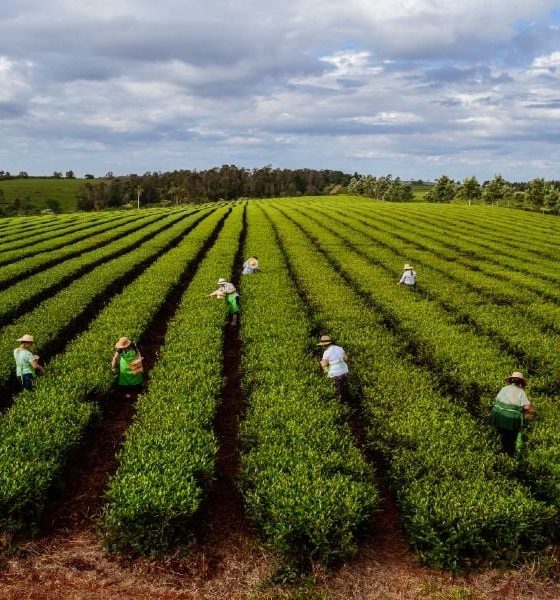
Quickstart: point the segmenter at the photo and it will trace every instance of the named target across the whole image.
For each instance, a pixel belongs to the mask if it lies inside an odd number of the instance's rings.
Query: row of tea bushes
[[[361,299],[295,224],[278,211],[270,208],[269,213],[277,225],[289,259],[297,275],[300,285],[320,322],[350,354],[352,374],[362,388],[364,413],[371,445],[382,453],[387,463],[388,477],[402,511],[410,542],[427,564],[452,569],[483,561],[514,560],[525,549],[543,544],[551,537],[556,511],[531,497],[528,490],[513,478],[513,462],[498,453],[497,443],[462,406],[443,396],[435,389],[429,373],[407,361],[403,353],[402,340],[387,330],[383,316]]]
[[[76,249],[73,245],[87,240],[91,243],[94,236],[108,231],[126,220],[126,216],[120,215],[110,214],[102,220],[89,223],[79,223],[69,228],[70,232],[63,235],[59,235],[36,244],[24,245],[16,243],[12,249],[3,251],[0,256],[0,266],[6,266],[13,267],[17,262],[21,261],[23,265],[31,264],[30,259],[35,258],[39,255],[43,256],[44,261],[46,257],[51,258],[49,253],[57,251],[62,255],[70,251],[74,253]]]
[[[95,213],[83,214],[77,213],[71,214],[67,214],[43,216],[6,217],[0,218],[0,242],[3,243],[23,238],[22,234],[26,234],[35,235],[56,230],[62,230],[70,225],[74,223],[86,223],[106,219],[106,213]]]
[[[487,419],[491,404],[506,375],[520,367],[517,359],[503,355],[494,336],[479,335],[469,327],[456,324],[455,317],[440,310],[436,302],[415,294],[402,293],[388,275],[384,275],[357,250],[355,255],[350,248],[361,239],[357,231],[350,235],[344,234],[344,227],[340,225],[336,236],[331,236],[312,222],[307,221],[319,243],[331,257],[335,256],[339,267],[360,291],[372,299],[392,325],[413,349],[417,359],[435,372],[444,386],[452,391],[455,398],[470,402],[471,408]],[[538,411],[526,435],[527,439],[522,469],[529,478],[532,487],[556,506],[560,506],[560,435],[557,424],[560,419],[560,410],[555,399],[542,394],[551,394],[556,391],[560,366],[557,349],[557,336],[536,331],[522,318],[515,319],[515,308],[500,306],[480,306],[480,298],[473,293],[465,293],[441,280],[439,290],[450,304],[454,290],[461,306],[460,311],[474,322],[480,332],[482,321],[487,329],[502,325],[504,333],[511,330],[511,344],[517,342],[517,356],[522,355],[531,360],[532,366],[540,368],[540,374],[532,379],[532,400]],[[434,287],[437,278],[427,273],[430,282],[428,295],[441,302]],[[381,252],[370,244],[369,255],[382,263]]]
[[[541,262],[549,259],[553,260],[560,249],[560,242],[553,224],[554,220],[544,220],[538,216],[529,226],[525,219],[527,214],[514,211],[488,211],[478,205],[474,210],[464,209],[456,210],[448,205],[440,214],[434,205],[415,205],[413,211],[408,207],[396,205],[391,215],[406,227],[425,235],[428,241],[441,246],[440,235],[442,231],[448,232],[443,245],[448,248],[457,250],[465,256],[474,255],[483,257],[490,262],[508,265],[504,249],[516,260],[519,258]]]
[[[413,293],[405,287],[396,285],[396,279],[383,268],[372,262],[361,252],[354,250],[349,239],[330,227],[319,225],[317,221],[298,212],[297,221],[331,259],[335,265],[370,302],[405,342],[418,361],[430,368],[437,376],[444,388],[452,388],[454,396],[462,399],[476,408],[480,402],[488,406],[501,386],[504,377],[513,371],[517,364],[514,358],[503,355],[498,347],[489,340],[478,336],[466,325],[459,324],[434,302]],[[371,253],[375,254],[376,250],[371,248]]]
[[[274,241],[274,231],[260,210],[252,204],[248,208],[247,255],[257,254],[263,269],[257,274],[243,277],[241,288],[242,302],[243,384],[248,404],[247,414],[242,426],[242,469],[240,484],[248,513],[274,549],[288,559],[329,561],[350,555],[356,551],[359,532],[367,523],[378,502],[378,493],[371,481],[372,472],[356,447],[348,427],[344,422],[344,410],[333,397],[333,390],[320,372],[317,349],[311,337],[311,326],[300,298],[290,279],[285,261]]]
[[[512,356],[516,357],[519,368],[538,376],[538,381],[533,381],[533,388],[542,393],[552,393],[556,391],[560,369],[560,356],[558,349],[560,306],[540,303],[534,297],[529,303],[522,287],[515,286],[515,298],[508,294],[506,304],[500,285],[506,287],[506,283],[495,280],[496,293],[489,297],[485,294],[486,276],[476,271],[469,273],[462,267],[437,258],[429,253],[417,253],[415,246],[411,248],[394,241],[395,236],[391,232],[379,231],[372,233],[369,226],[356,221],[352,213],[344,217],[331,219],[337,226],[337,234],[363,256],[381,267],[396,278],[395,268],[402,256],[412,254],[420,276],[420,289],[423,296],[443,307],[448,314],[448,320],[469,325],[478,335],[485,336]],[[409,232],[401,230],[401,237],[406,237]],[[476,285],[478,279],[480,287]]]
[[[138,399],[136,420],[129,430],[119,458],[120,466],[111,480],[107,494],[108,502],[102,521],[106,545],[110,550],[134,554],[159,554],[188,537],[193,519],[199,508],[206,490],[214,475],[216,442],[212,427],[222,385],[222,349],[225,312],[224,304],[204,297],[215,288],[219,276],[228,278],[232,271],[243,223],[243,206],[234,207],[212,248],[201,263],[182,299],[175,315],[168,325],[166,337],[157,362],[151,372],[149,390]]]
[[[44,301],[33,310],[0,330],[0,386],[7,384],[9,378],[14,377],[14,369],[12,352],[18,338],[25,333],[32,332],[36,340],[33,351],[40,355],[59,339],[60,333],[65,330],[93,305],[101,305],[108,293],[115,285],[143,269],[160,255],[177,243],[205,216],[212,211],[207,211],[190,215],[186,213],[178,213],[149,227],[147,232],[142,230],[130,237],[141,240],[148,234],[149,238],[139,247],[99,266],[89,273],[84,275],[55,296]]]
[[[499,253],[498,247],[492,252],[488,251],[480,253],[480,246],[472,241],[459,243],[455,235],[451,236],[448,230],[437,230],[431,225],[419,223],[412,218],[409,223],[400,220],[397,231],[390,218],[363,216],[363,211],[358,210],[339,213],[345,221],[348,217],[355,220],[375,239],[381,244],[398,252],[405,247],[414,258],[415,264],[425,263],[445,276],[469,287],[499,303],[513,303],[518,304],[529,312],[525,305],[539,304],[545,301],[557,301],[560,297],[560,275],[553,259],[540,258],[533,252],[533,248],[518,250],[510,244],[506,256]],[[517,260],[510,258],[515,251],[521,255]],[[424,230],[429,228],[432,233],[428,236]]]
[[[95,231],[89,235],[81,234],[83,238],[53,249],[46,249],[38,253],[26,257],[21,254],[16,257],[8,264],[0,264],[0,288],[4,289],[17,281],[74,257],[103,246],[109,241],[113,239],[112,231],[118,223],[113,222],[99,226],[102,230]],[[57,241],[53,239],[51,244],[56,245]]]
[[[428,241],[426,234],[420,231],[420,227],[412,221],[409,225],[400,221],[398,229],[394,227],[394,223],[388,218],[372,219],[371,215],[367,217],[359,216],[361,211],[339,212],[339,219],[346,221],[348,217],[352,220],[352,227],[369,235],[381,246],[399,255],[395,257],[393,265],[398,269],[402,267],[403,252],[417,265],[429,264],[431,268],[456,281],[501,304],[522,302],[526,303],[540,298],[536,294],[524,292],[513,282],[484,274],[466,258],[474,252],[468,248],[460,247],[448,247],[454,242],[448,242],[450,235],[440,231]]]
[[[9,240],[0,240],[0,253],[3,262],[4,253],[6,253],[20,250],[24,253],[48,250],[53,246],[60,246],[59,239],[62,237],[66,239],[66,243],[70,243],[75,235],[83,231],[87,231],[109,223],[121,224],[127,218],[122,214],[110,214],[106,213],[99,218],[94,220],[90,219],[86,220],[82,219],[76,221],[63,224],[61,227],[35,233],[31,231],[25,237],[25,243],[22,248],[22,240],[21,235]],[[13,260],[12,254],[7,256]],[[69,240],[67,236],[72,236]]]
[[[0,525],[7,530],[33,527],[41,516],[51,487],[60,475],[69,457],[84,436],[93,416],[100,410],[96,399],[110,390],[114,378],[109,366],[112,349],[116,340],[124,334],[133,339],[139,339],[152,321],[165,299],[175,286],[179,285],[190,264],[195,264],[209,239],[225,217],[226,209],[217,209],[174,248],[159,258],[141,275],[103,309],[87,331],[71,342],[64,353],[56,357],[49,365],[48,374],[39,379],[33,393],[24,392],[17,396],[12,408],[0,419]]]
[[[100,235],[98,241],[102,240],[106,245],[99,247],[40,271],[12,285],[8,288],[0,292],[0,326],[8,323],[16,313],[21,315],[29,306],[34,306],[52,290],[58,289],[104,262],[121,255],[129,249],[137,246],[175,220],[181,217],[177,214],[174,219],[162,219],[161,215],[149,214],[138,220],[130,220],[113,228],[108,233]]]

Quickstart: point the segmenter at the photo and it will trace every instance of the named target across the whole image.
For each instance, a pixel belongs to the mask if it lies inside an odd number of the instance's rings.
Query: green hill
[[[63,212],[68,212],[76,210],[76,194],[84,182],[93,180],[77,179],[29,177],[5,180],[0,181],[0,188],[4,193],[4,201],[10,208],[19,199],[26,211],[47,209],[53,202],[58,203],[58,211]]]

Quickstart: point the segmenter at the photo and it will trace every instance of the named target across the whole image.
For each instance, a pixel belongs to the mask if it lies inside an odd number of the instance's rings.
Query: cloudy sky
[[[459,179],[475,174],[480,180],[500,173],[512,181],[540,177],[560,179],[560,0],[283,0],[277,3],[251,0],[2,0],[0,7],[0,169],[37,175],[73,169],[77,176],[208,168],[228,163],[251,168],[267,165],[283,168],[325,168],[378,175],[390,173],[401,178],[433,179],[444,173]]]

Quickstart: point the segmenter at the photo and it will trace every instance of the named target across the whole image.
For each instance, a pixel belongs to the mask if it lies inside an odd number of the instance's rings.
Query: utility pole
[[[136,189],[137,195],[137,208],[140,209],[140,198],[143,191],[143,190],[142,186],[138,186]]]

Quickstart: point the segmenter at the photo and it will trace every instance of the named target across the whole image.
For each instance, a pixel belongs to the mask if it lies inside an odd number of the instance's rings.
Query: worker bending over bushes
[[[533,409],[525,392],[527,381],[521,372],[514,372],[505,380],[506,384],[499,392],[492,409],[492,421],[500,436],[504,452],[513,457],[521,449],[522,441],[522,432],[526,422],[533,417]]]

